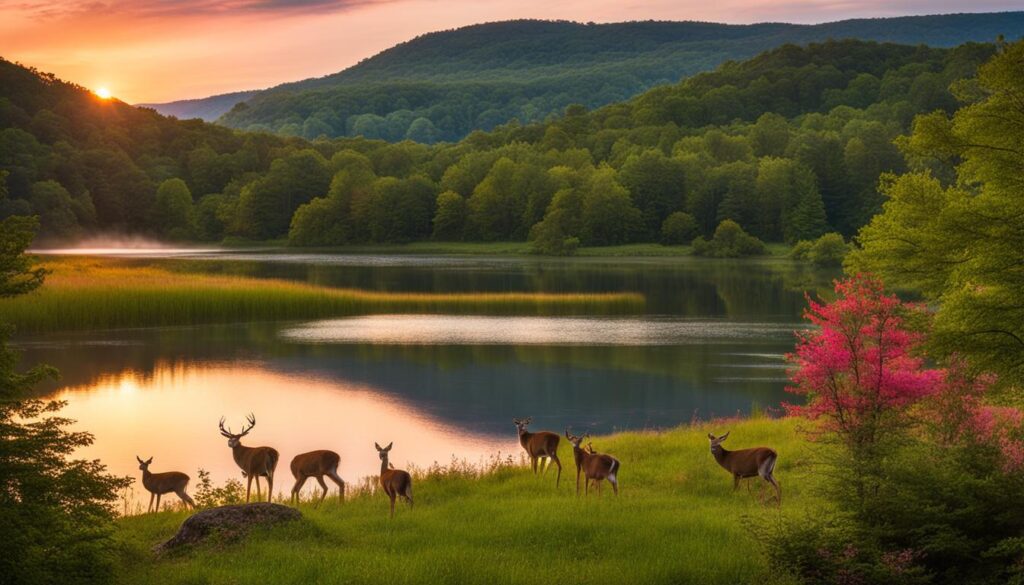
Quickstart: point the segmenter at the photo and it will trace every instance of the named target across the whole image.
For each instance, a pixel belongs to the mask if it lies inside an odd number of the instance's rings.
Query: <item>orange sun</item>
[[[100,87],[94,92],[98,97],[105,100],[112,97],[110,90],[106,87]]]

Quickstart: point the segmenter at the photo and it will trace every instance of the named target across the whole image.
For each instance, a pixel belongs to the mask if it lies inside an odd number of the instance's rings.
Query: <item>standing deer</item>
[[[339,488],[339,495],[340,501],[344,502],[345,490],[345,482],[337,475],[337,469],[340,463],[340,457],[337,453],[327,450],[318,450],[301,454],[294,457],[289,468],[297,481],[292,489],[292,500],[297,506],[299,492],[308,478],[315,477],[323,490],[322,494],[316,506],[323,502],[327,495],[328,488],[323,478],[326,474]]]
[[[761,447],[731,451],[726,450],[721,444],[729,436],[728,432],[719,437],[709,433],[708,437],[712,454],[720,466],[732,474],[734,479],[734,490],[738,488],[741,479],[760,476],[766,482],[775,488],[777,501],[781,506],[781,487],[773,475],[778,456],[775,450],[767,447]]]
[[[562,468],[557,452],[560,438],[555,432],[541,431],[532,434],[526,430],[532,420],[532,416],[525,419],[512,419],[518,430],[520,443],[530,457],[533,471],[536,475],[538,468],[538,460],[545,457],[549,459],[548,465],[541,464],[544,473],[552,462],[556,463],[558,470],[555,487],[559,487]]]
[[[586,449],[581,447],[582,441],[590,435],[577,436],[573,435],[566,428],[565,435],[573,447],[574,458],[577,468],[576,493],[579,494],[579,477],[581,470],[584,474],[585,480],[585,494],[589,495],[589,486],[591,481],[595,482],[600,496],[602,481],[606,479],[612,484],[614,493],[618,496],[617,474],[620,469],[620,462],[612,455],[597,453],[589,442]]]
[[[151,493],[151,497],[147,513],[153,508],[154,496],[156,501],[156,511],[159,511],[161,495],[173,492],[186,504],[192,508],[196,508],[194,501],[185,491],[190,480],[187,474],[180,472],[151,473],[148,468],[154,457],[144,461],[138,456],[139,468],[143,473],[142,478],[142,483],[145,489]]]
[[[389,465],[389,454],[394,442],[383,448],[375,442],[375,446],[378,452],[381,462],[381,468],[379,482],[384,491],[390,499],[390,517],[394,518],[394,514],[396,497],[400,495],[413,507],[412,482],[410,474],[403,470],[395,469]]]
[[[228,439],[228,446],[232,448],[233,459],[240,468],[247,479],[246,502],[250,500],[251,487],[254,477],[256,481],[257,501],[261,498],[259,476],[266,477],[268,486],[268,502],[273,498],[273,477],[279,457],[279,453],[271,447],[246,447],[240,444],[240,439],[249,433],[254,427],[256,423],[254,415],[250,414],[247,418],[248,426],[240,433],[235,434],[224,427],[225,420],[222,416],[219,425],[221,434]]]

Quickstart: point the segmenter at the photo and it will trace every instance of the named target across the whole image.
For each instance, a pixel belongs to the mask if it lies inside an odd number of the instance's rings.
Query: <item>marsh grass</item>
[[[48,261],[42,264],[51,271],[43,287],[31,294],[0,301],[0,319],[16,326],[19,332],[31,332],[302,319],[378,313],[433,313],[543,315],[618,314],[639,312],[644,306],[644,296],[635,293],[581,294],[514,293],[462,293],[458,294],[392,293],[333,288],[288,281],[178,272],[151,265],[130,265],[119,261],[85,258],[68,258]]]
[[[749,529],[752,523],[776,523],[783,513],[808,510],[815,502],[807,492],[809,453],[790,420],[761,419],[700,424],[661,432],[630,432],[592,439],[596,449],[616,455],[622,462],[619,498],[605,488],[603,497],[576,498],[571,450],[563,440],[559,456],[566,465],[560,489],[555,487],[554,469],[536,478],[518,455],[498,458],[481,466],[457,461],[414,471],[415,507],[399,506],[394,520],[387,519],[387,501],[367,479],[340,504],[334,492],[322,506],[300,505],[304,517],[300,522],[258,530],[236,543],[215,542],[168,557],[154,557],[149,548],[172,535],[186,513],[166,512],[122,519],[118,525],[124,559],[121,577],[123,583],[566,583],[784,583],[786,576],[771,574]],[[733,449],[769,444],[780,452],[777,475],[783,487],[784,507],[764,506],[742,486],[734,493],[730,476],[716,464],[708,451],[706,433],[730,430]]]

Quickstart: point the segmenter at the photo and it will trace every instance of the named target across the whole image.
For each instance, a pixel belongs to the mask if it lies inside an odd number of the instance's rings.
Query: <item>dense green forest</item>
[[[634,22],[603,24],[527,20],[489,23],[427,34],[400,44],[333,75],[286,84],[266,90],[154,105],[159,112],[180,117],[202,117],[211,121],[224,114],[219,122],[231,127],[307,138],[353,136],[399,141],[405,139],[428,143],[459,140],[473,130],[488,130],[514,119],[526,124],[544,121],[561,114],[568,105],[579,103],[591,109],[630,98],[656,85],[678,82],[683,77],[710,70],[730,59],[745,59],[788,42],[800,44],[847,38],[948,47],[971,41],[992,42],[1000,33],[1013,40],[1024,35],[1024,13],[966,14],[851,20],[815,25],[774,23],[743,25],[691,22]]]
[[[235,131],[197,121],[179,121],[114,101],[102,101],[83,89],[7,62],[0,63],[0,168],[8,174],[0,215],[40,214],[44,238],[66,237],[94,231],[131,231],[184,240],[267,239],[287,237],[292,245],[319,246],[428,239],[484,241],[533,239],[539,252],[564,253],[575,244],[602,245],[642,241],[685,243],[698,236],[710,237],[722,220],[731,219],[760,240],[795,242],[833,231],[851,235],[881,208],[876,186],[881,173],[905,171],[905,162],[892,140],[907,132],[915,114],[954,110],[958,103],[948,87],[970,76],[997,51],[994,45],[971,44],[949,49],[844,41],[780,48],[670,86],[658,87],[628,102],[588,112],[583,105],[570,105],[558,120],[528,125],[506,124],[488,133],[476,131],[457,144],[390,143],[359,138],[310,141]]]

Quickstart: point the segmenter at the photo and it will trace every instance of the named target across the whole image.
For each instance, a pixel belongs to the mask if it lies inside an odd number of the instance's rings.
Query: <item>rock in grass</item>
[[[274,503],[261,502],[246,504],[223,506],[197,512],[184,521],[175,536],[154,548],[156,552],[167,552],[183,546],[197,543],[211,536],[216,536],[230,540],[242,535],[253,527],[301,519],[301,514],[297,509]]]

